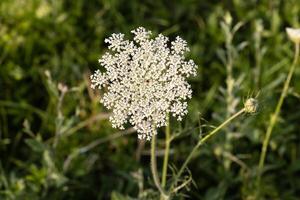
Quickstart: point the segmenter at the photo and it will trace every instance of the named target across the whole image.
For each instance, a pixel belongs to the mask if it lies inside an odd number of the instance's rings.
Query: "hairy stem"
[[[157,188],[160,192],[163,199],[168,199],[168,197],[166,193],[162,187],[160,183],[160,182],[157,170],[156,155],[156,133],[153,133],[151,144],[151,170],[154,182]]]
[[[164,158],[162,174],[162,187],[164,188],[166,185],[167,169],[169,156],[170,144],[170,130],[169,115],[167,118],[167,124],[165,132],[165,149]]]
[[[266,132],[266,135],[264,139],[259,162],[257,180],[257,187],[259,188],[262,173],[264,166],[267,149],[273,129],[277,121],[277,119],[280,113],[281,108],[285,98],[287,95],[289,87],[290,82],[292,78],[295,68],[296,65],[298,61],[299,53],[299,43],[295,43],[295,51],[293,64],[291,65],[287,78],[285,82],[278,102],[274,113],[272,114],[270,118],[270,122]]]
[[[199,140],[197,144],[192,150],[185,161],[181,167],[179,171],[175,177],[174,181],[170,188],[172,190],[175,185],[176,185],[179,178],[183,172],[187,165],[190,161],[193,156],[200,146],[204,144],[208,139],[214,135],[220,130],[228,124],[233,120],[245,112],[245,110],[244,108],[242,109],[230,117],[220,125],[217,127],[204,137]]]

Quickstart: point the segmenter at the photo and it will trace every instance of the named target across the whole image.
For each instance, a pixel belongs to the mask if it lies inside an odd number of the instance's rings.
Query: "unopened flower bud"
[[[252,114],[257,112],[258,108],[258,102],[257,100],[253,98],[249,98],[249,100],[248,98],[244,104],[245,113],[247,113]]]
[[[65,93],[69,90],[68,89],[67,85],[65,85],[62,83],[58,83],[58,87],[57,85],[59,91],[63,93]]]
[[[288,36],[290,39],[292,41],[296,43],[300,43],[300,29],[290,28],[286,28],[286,33],[287,31]]]

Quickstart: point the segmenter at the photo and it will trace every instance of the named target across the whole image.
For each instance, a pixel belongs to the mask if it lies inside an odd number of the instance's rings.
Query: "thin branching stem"
[[[184,170],[187,166],[187,165],[190,161],[193,156],[200,146],[202,146],[208,139],[214,135],[220,130],[228,124],[233,120],[245,112],[245,110],[244,108],[242,109],[230,117],[225,121],[217,127],[204,137],[199,140],[197,144],[192,150],[183,164],[175,177],[174,181],[170,188],[172,190],[175,185],[176,185],[179,178],[182,174]]]
[[[267,149],[271,136],[274,127],[277,121],[283,103],[285,98],[287,95],[290,83],[291,80],[295,69],[295,67],[298,61],[299,53],[299,43],[295,43],[295,51],[293,64],[291,65],[287,78],[285,82],[278,102],[274,113],[272,114],[270,118],[270,122],[266,132],[266,135],[264,139],[260,157],[258,169],[257,182],[257,187],[259,188],[262,173],[264,166]]]

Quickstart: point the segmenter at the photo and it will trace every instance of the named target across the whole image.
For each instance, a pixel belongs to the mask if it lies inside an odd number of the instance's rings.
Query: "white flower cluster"
[[[196,74],[197,67],[192,60],[186,61],[183,54],[189,50],[186,41],[178,37],[168,46],[168,38],[160,34],[156,38],[151,38],[151,32],[142,27],[132,31],[134,35],[134,41],[124,40],[124,34],[113,34],[105,40],[111,52],[107,52],[99,59],[99,63],[105,68],[105,73],[97,69],[91,77],[91,87],[100,89],[105,88],[103,96],[100,101],[108,109],[112,110],[112,115],[110,118],[113,127],[123,129],[126,123],[131,123],[138,132],[138,138],[149,140],[151,139],[152,134],[156,134],[156,128],[166,125],[167,114],[170,113],[180,121],[187,112],[187,104],[185,101],[190,98],[192,93],[191,88],[185,79]]]

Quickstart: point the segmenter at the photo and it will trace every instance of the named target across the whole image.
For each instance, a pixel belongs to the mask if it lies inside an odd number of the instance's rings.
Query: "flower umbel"
[[[131,123],[137,131],[139,139],[143,139],[150,140],[152,135],[156,133],[155,129],[166,125],[167,115],[169,112],[180,121],[187,112],[187,105],[186,100],[191,98],[192,90],[186,79],[191,76],[195,76],[197,67],[192,60],[185,60],[184,53],[189,51],[186,41],[178,37],[169,46],[167,37],[160,34],[156,38],[151,38],[151,32],[142,27],[132,31],[134,35],[133,41],[125,40],[123,34],[113,34],[104,41],[109,44],[108,48],[112,51],[105,53],[98,61],[105,69],[104,73],[97,69],[91,76],[91,87],[101,89],[106,86],[103,96],[100,101],[108,109],[112,109],[112,115],[110,119],[113,127],[123,129],[126,123]]]

